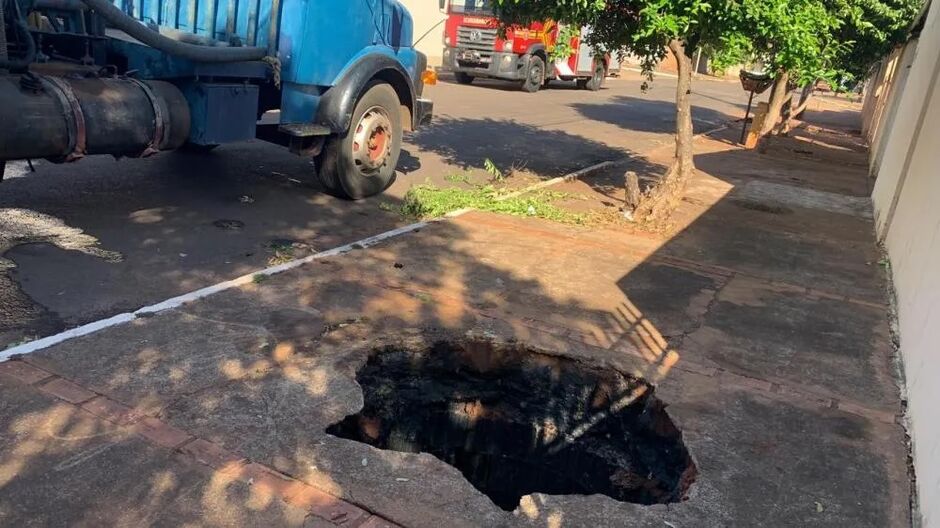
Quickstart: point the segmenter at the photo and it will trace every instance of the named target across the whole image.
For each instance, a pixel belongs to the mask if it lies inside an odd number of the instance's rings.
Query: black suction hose
[[[191,60],[195,62],[214,63],[254,61],[260,60],[267,55],[266,49],[255,47],[214,47],[190,44],[172,39],[150,29],[122,11],[108,0],[81,0],[88,6],[110,23],[114,27],[147,45],[171,55]]]

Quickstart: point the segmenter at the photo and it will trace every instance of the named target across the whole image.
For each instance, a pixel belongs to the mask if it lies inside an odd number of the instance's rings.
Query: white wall
[[[905,171],[915,140],[915,133],[923,127],[923,122],[920,118],[926,101],[936,81],[935,65],[940,57],[940,37],[937,25],[940,8],[935,1],[929,14],[919,42],[917,43],[903,87],[895,93],[901,100],[895,107],[896,116],[883,116],[880,121],[891,125],[878,135],[885,141],[878,165],[878,175],[873,193],[876,221],[879,231],[884,232],[893,212],[892,199],[897,196],[896,189],[903,187],[903,180],[910,171]]]
[[[899,103],[891,108],[897,114],[882,120],[886,127],[882,134],[886,141],[873,195],[879,233],[883,238],[890,257],[892,274],[897,294],[901,352],[907,384],[916,477],[921,516],[925,528],[940,528],[940,384],[940,87],[940,2],[934,2],[917,46]]]
[[[883,133],[887,130],[891,130],[894,126],[894,121],[899,114],[898,110],[902,99],[900,95],[906,86],[913,66],[913,61],[917,54],[919,40],[913,39],[902,51],[898,58],[897,69],[895,73],[895,88],[889,96],[886,106],[886,120],[875,134],[874,141],[873,162],[871,166],[875,171],[879,169],[889,138]]]
[[[426,32],[431,31],[417,44],[417,49],[428,56],[430,66],[437,66],[441,65],[443,46],[442,42],[444,27],[442,21],[446,17],[439,10],[438,0],[399,0],[408,9],[414,20],[414,35],[416,40],[422,37]]]

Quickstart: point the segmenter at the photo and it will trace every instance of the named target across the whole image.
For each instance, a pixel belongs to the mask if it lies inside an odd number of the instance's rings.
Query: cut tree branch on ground
[[[634,212],[642,200],[642,196],[637,173],[633,171],[627,171],[624,176],[625,178],[625,195],[624,199],[625,205],[623,209],[624,217],[630,221],[634,221]]]

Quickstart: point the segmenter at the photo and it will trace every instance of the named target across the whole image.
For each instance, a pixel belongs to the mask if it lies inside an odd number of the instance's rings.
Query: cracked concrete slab
[[[704,319],[702,327],[691,333],[683,344],[686,355],[707,364],[757,377],[803,386],[838,399],[862,402],[867,406],[892,410],[899,409],[899,390],[894,377],[894,368],[888,324],[884,309],[830,298],[807,295],[803,290],[778,288],[757,279],[736,277],[717,294],[715,303]]]
[[[871,200],[867,197],[858,197],[829,192],[803,188],[791,185],[785,185],[761,181],[752,181],[746,183],[738,193],[741,197],[763,201],[774,202],[806,208],[813,208],[838,214],[851,215],[867,218],[872,218],[872,207]]]

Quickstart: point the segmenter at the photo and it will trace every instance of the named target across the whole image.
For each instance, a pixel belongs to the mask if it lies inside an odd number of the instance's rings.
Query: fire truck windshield
[[[493,14],[492,5],[491,0],[451,0],[450,5],[450,13],[469,14],[480,14],[489,15]]]

